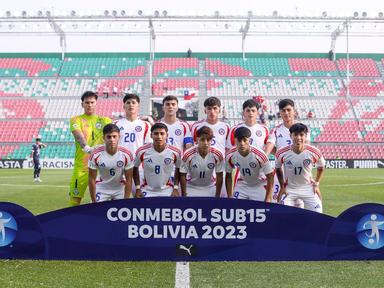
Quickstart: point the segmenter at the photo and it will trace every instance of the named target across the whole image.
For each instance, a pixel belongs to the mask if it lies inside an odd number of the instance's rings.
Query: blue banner
[[[352,207],[336,218],[301,209],[274,204],[244,200],[205,198],[148,198],[112,201],[63,209],[35,216],[23,207],[12,203],[0,202],[0,258],[7,259],[107,260],[138,261],[242,261],[336,260],[363,260],[384,259],[384,205],[376,204],[363,204]]]

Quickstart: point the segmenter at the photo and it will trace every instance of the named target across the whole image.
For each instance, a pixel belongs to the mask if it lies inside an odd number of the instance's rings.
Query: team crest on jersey
[[[213,163],[208,163],[207,165],[208,169],[213,169],[215,166],[215,164]]]
[[[309,159],[305,159],[304,161],[303,159],[303,164],[305,167],[309,167],[311,165],[312,161]]]
[[[219,132],[220,135],[224,135],[225,133],[225,129],[221,128],[220,128],[218,132]]]
[[[172,163],[172,159],[170,158],[165,158],[164,161],[165,165],[168,165]]]
[[[120,168],[124,166],[124,162],[120,160],[118,162],[117,160],[116,166]]]
[[[176,129],[175,131],[175,135],[180,136],[182,133],[183,132],[179,129]]]
[[[250,162],[249,165],[251,168],[256,168],[257,166],[258,165],[254,162]]]
[[[262,135],[262,131],[258,130],[256,132],[256,136],[261,137]]]
[[[142,127],[140,126],[136,126],[135,129],[136,132],[141,132],[142,131]]]
[[[77,124],[73,124],[73,128],[76,129],[80,128],[79,127],[79,125]]]
[[[97,129],[101,129],[102,125],[101,123],[96,123],[95,126]]]

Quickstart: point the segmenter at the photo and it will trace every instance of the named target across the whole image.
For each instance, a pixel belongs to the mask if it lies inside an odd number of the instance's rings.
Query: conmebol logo
[[[365,247],[369,249],[381,249],[384,245],[384,216],[380,214],[374,213],[376,214],[368,214],[361,218],[356,227],[357,238],[361,244]]]
[[[14,241],[18,229],[16,221],[12,215],[6,212],[2,211],[0,211],[0,247],[2,247],[6,246],[10,244]]]

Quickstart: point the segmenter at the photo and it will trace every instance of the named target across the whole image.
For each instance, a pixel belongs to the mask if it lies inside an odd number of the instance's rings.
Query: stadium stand
[[[62,62],[59,58],[51,57],[45,57],[41,58],[38,57],[34,58],[0,58],[0,77],[17,77],[21,76],[36,77],[53,76],[57,76],[61,66]]]
[[[262,95],[266,97],[299,97],[306,96],[310,97],[325,96],[338,96],[343,88],[342,82],[337,79],[316,79],[294,78],[285,78],[281,79],[269,78],[247,79],[221,78],[217,78],[207,80],[207,96],[230,96],[234,97],[243,96],[251,97],[255,95]]]
[[[108,57],[89,57],[69,57],[65,59],[61,68],[60,75],[62,77],[71,77],[75,76],[92,77],[115,76],[143,76],[145,72],[145,58],[132,58],[112,56]]]
[[[98,92],[99,96],[107,93],[110,95],[120,95],[125,92],[130,91],[134,91],[139,94],[142,94],[143,84],[143,79],[131,78],[115,78],[111,79],[107,78],[89,79],[59,78],[61,79],[0,79],[0,96],[7,97],[17,97],[21,96],[36,97],[41,97],[60,96],[58,97],[81,95],[83,91],[89,90]]]
[[[349,63],[351,76],[363,76],[380,77],[380,73],[379,72],[376,64],[374,60],[373,59],[361,58],[351,58]],[[347,60],[344,58],[337,60],[337,64],[341,75],[346,77],[347,71]]]
[[[199,89],[199,81],[194,79],[156,79],[155,83],[152,86],[152,94],[155,96],[161,96],[163,97],[167,95],[183,96],[185,95],[185,91],[195,91],[196,94]]]
[[[336,67],[334,63],[326,59],[314,58],[250,58],[246,59],[240,58],[227,58],[222,57],[218,58],[207,58],[205,62],[206,71],[206,75],[210,76],[227,77],[237,77],[278,76],[338,76]]]
[[[199,63],[197,58],[163,58],[155,61],[154,62],[153,74],[154,76],[175,77],[191,77],[198,76]]]
[[[203,97],[216,96],[222,99],[225,117],[232,125],[241,121],[242,104],[244,100],[261,95],[265,98],[264,113],[267,118],[270,114],[273,119],[267,123],[271,128],[280,121],[277,117],[277,102],[283,98],[294,98],[297,107],[299,120],[311,127],[311,141],[323,150],[326,158],[362,159],[371,158],[384,158],[384,80],[378,65],[384,64],[384,58],[377,64],[373,58],[351,58],[350,64],[351,70],[349,89],[347,96],[346,59],[342,58],[334,62],[324,58],[318,58],[279,56],[259,56],[245,60],[241,57],[209,57],[193,58],[167,57],[156,59],[153,63],[153,83],[149,85],[148,61],[143,57],[132,56],[79,54],[65,58],[63,62],[57,57],[40,55],[29,57],[0,57],[0,122],[2,126],[0,133],[0,158],[27,158],[30,153],[30,146],[36,136],[41,136],[49,145],[47,149],[42,150],[42,157],[51,158],[72,158],[74,151],[73,138],[69,130],[69,118],[82,112],[79,97],[86,90],[96,91],[100,97],[98,104],[97,113],[116,119],[124,115],[121,96],[127,92],[135,92],[145,98],[152,96],[161,97],[171,94],[182,97],[189,96]]]

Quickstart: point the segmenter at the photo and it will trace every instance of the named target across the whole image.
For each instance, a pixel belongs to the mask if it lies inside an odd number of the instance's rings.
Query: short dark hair
[[[216,106],[221,107],[221,101],[216,97],[211,97],[207,98],[204,102],[204,107],[211,107]]]
[[[291,134],[297,134],[303,132],[306,134],[307,134],[309,130],[307,126],[305,124],[301,123],[295,123],[295,124],[291,126],[289,130]]]
[[[249,129],[246,127],[240,127],[235,130],[234,137],[238,140],[240,140],[244,138],[249,138],[251,137],[251,133],[250,129]]]
[[[36,138],[35,141],[38,142],[36,141],[41,141],[41,138]]]
[[[110,123],[106,125],[105,125],[103,129],[103,135],[110,134],[108,133],[116,132],[120,133],[120,130],[118,126],[114,124]]]
[[[212,129],[206,126],[202,126],[204,127],[199,128],[196,133],[196,137],[200,138],[201,137],[205,136],[208,139],[213,139],[214,135]]]
[[[92,97],[96,99],[96,100],[98,99],[98,95],[95,92],[91,91],[87,91],[83,93],[81,97],[81,100],[83,103],[86,98],[90,98]]]
[[[123,103],[124,103],[129,100],[133,99],[137,101],[139,103],[140,103],[140,99],[138,95],[136,94],[130,93],[126,93],[123,99]]]
[[[280,100],[278,104],[279,108],[279,110],[281,110],[285,108],[286,106],[290,106],[295,107],[294,101],[290,99],[284,99]]]
[[[151,133],[153,132],[157,129],[163,129],[167,132],[168,132],[168,128],[166,124],[158,122],[154,124],[151,128]]]
[[[168,101],[173,101],[173,100],[177,102],[178,104],[178,98],[176,96],[172,95],[167,95],[167,96],[163,98],[162,102],[163,106],[165,102]]]
[[[252,99],[249,99],[244,102],[242,108],[243,106],[243,110],[246,110],[244,109],[249,108],[256,107],[257,110],[259,110],[261,106],[260,103],[259,103]]]

